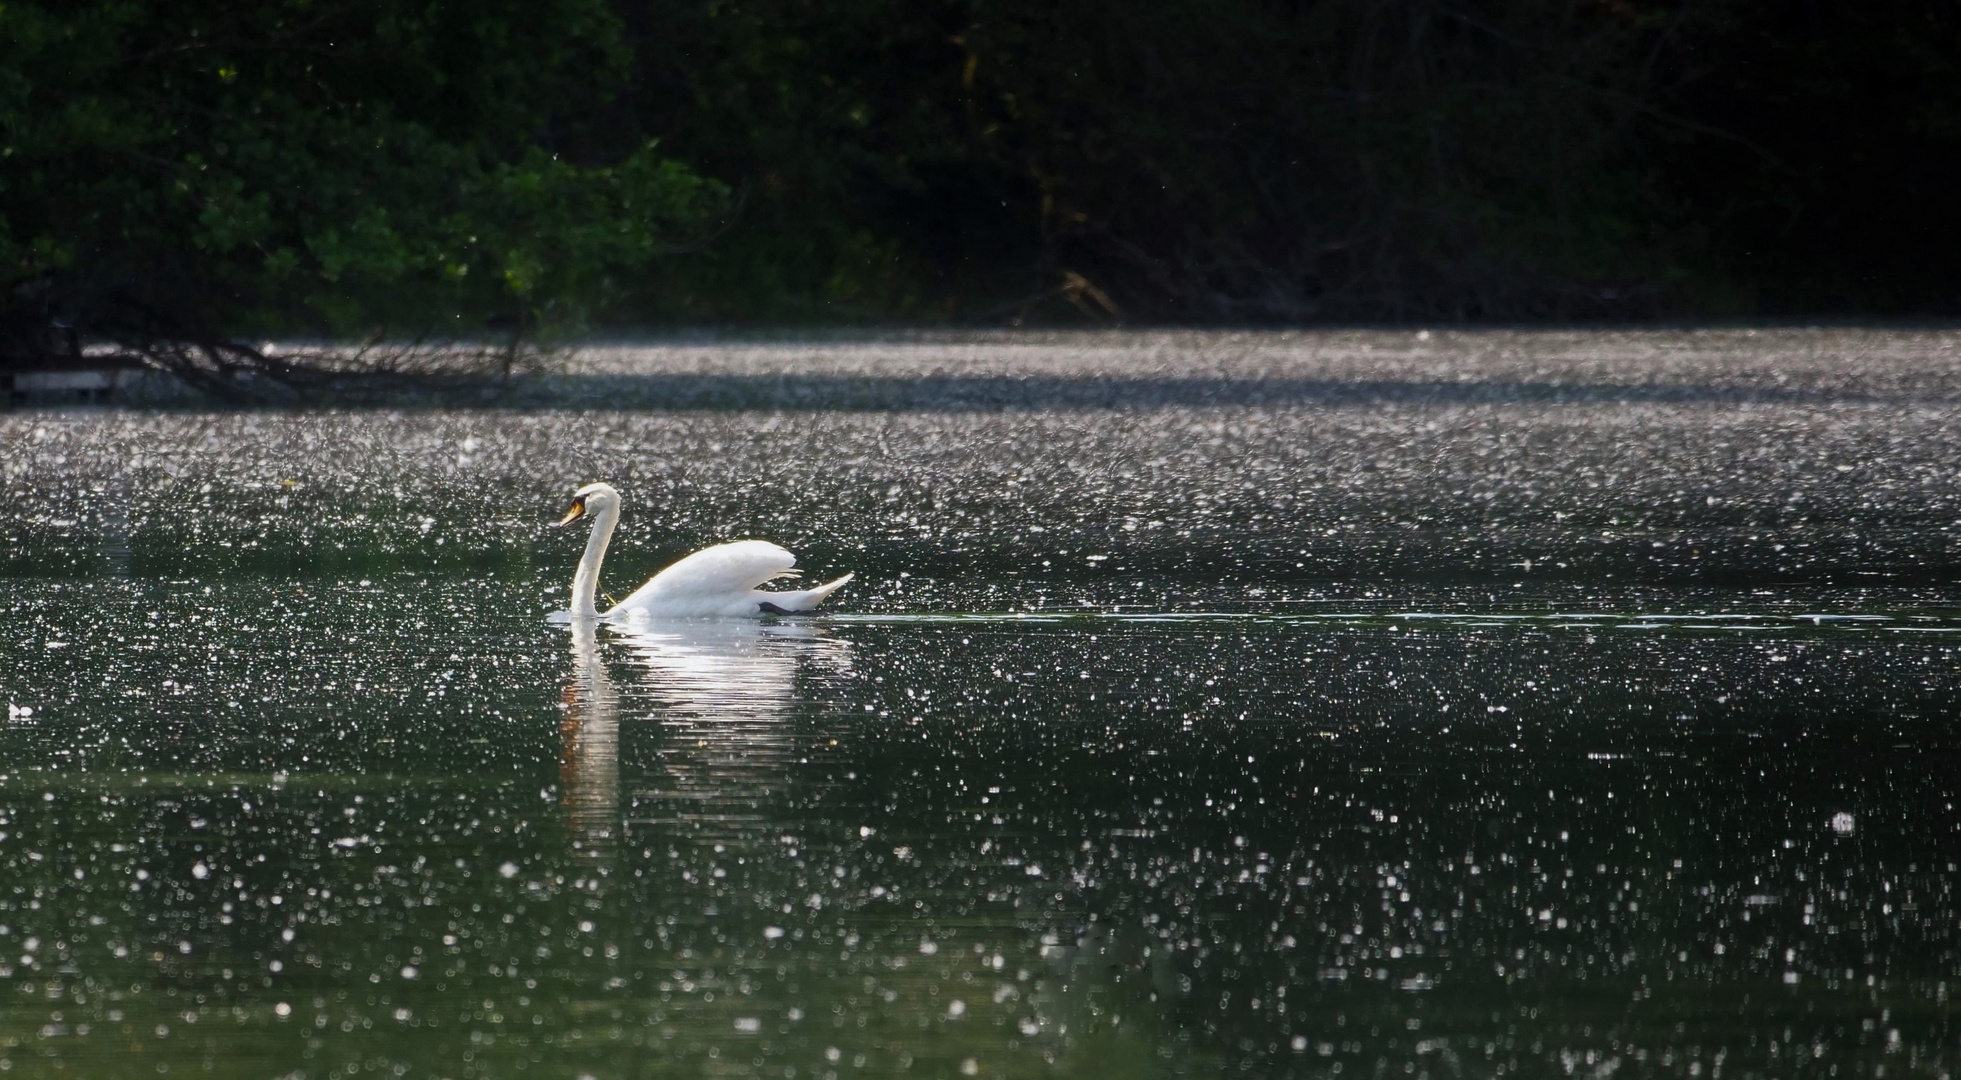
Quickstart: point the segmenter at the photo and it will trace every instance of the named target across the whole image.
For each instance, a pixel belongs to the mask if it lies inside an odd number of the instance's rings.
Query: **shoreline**
[[[12,376],[0,402],[27,409],[103,405],[134,408],[615,408],[697,410],[934,410],[1299,405],[1394,401],[1449,402],[1945,403],[1961,400],[1961,328],[1809,327],[1780,328],[1181,330],[1005,331],[906,331],[851,335],[601,336],[551,349],[518,374],[389,384],[384,377],[356,376],[320,398],[251,405],[218,402],[163,373],[102,368],[69,372],[66,381],[28,372]],[[271,342],[267,347],[286,354],[332,349],[327,344]]]

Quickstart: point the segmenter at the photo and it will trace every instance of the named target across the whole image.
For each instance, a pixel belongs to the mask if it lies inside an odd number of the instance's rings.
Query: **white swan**
[[[694,553],[667,567],[603,614],[595,608],[600,565],[621,512],[621,495],[607,483],[592,483],[578,490],[559,527],[589,515],[595,522],[572,585],[570,619],[604,619],[610,621],[655,618],[687,618],[808,612],[855,576],[850,573],[809,590],[763,592],[756,587],[772,579],[797,577],[794,555],[771,541],[745,540],[713,546]]]

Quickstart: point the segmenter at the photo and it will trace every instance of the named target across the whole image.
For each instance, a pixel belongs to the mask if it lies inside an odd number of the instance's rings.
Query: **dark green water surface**
[[[1958,435],[1952,407],[1822,403],[1770,408],[1618,402],[916,412],[447,412],[225,415],[47,410],[0,415],[0,700],[0,1076],[338,1077],[1947,1076],[1960,1065],[1960,624],[1953,602]],[[584,536],[543,528],[581,481],[619,484],[628,512],[605,582],[617,595],[690,546],[754,534],[786,542],[814,575],[859,572],[827,617],[586,630],[550,625]]]

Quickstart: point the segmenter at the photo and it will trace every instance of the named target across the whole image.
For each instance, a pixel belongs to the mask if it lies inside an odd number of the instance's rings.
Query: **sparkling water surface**
[[[1957,688],[1961,690],[1961,397],[1944,335],[1789,331],[1775,334],[1134,336],[623,350],[537,398],[499,407],[295,412],[34,408],[0,417],[0,1062],[4,1076],[848,1077],[859,1076],[1947,1076],[1961,1065]],[[858,573],[827,616],[592,629],[554,625],[584,532],[546,528],[581,482],[614,482],[627,504],[603,582],[616,596],[694,546],[752,535],[782,541],[817,578]]]

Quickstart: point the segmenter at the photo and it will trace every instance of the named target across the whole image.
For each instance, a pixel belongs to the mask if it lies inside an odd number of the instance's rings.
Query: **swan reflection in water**
[[[1091,1028],[1115,992],[1111,972],[1143,969],[1157,938],[1117,939],[1106,922],[1083,925],[1078,912],[1040,913],[1058,885],[1045,882],[996,925],[982,920],[933,934],[933,947],[893,911],[910,909],[911,896],[930,894],[929,874],[907,860],[854,844],[863,834],[831,820],[836,763],[803,765],[820,733],[845,730],[850,713],[825,713],[852,696],[839,691],[853,660],[847,644],[806,623],[573,624],[561,765],[573,860],[583,872],[565,875],[580,904],[581,954],[563,954],[569,979],[647,997],[658,991],[663,1025],[702,1040],[720,1039],[758,1016],[799,1016],[814,1001],[857,1001],[866,973],[879,957],[887,995],[882,1035],[863,1046],[899,1047],[899,1041],[946,1021],[941,987],[974,982],[993,991],[960,1001],[975,1020],[961,1027],[975,1056],[1000,1052],[989,1034],[1011,1030],[1035,1053],[1053,1057],[1068,1048],[1063,1035]],[[740,963],[732,970],[721,949],[726,941],[769,941],[772,935],[810,944],[799,954],[800,982],[752,984]],[[968,863],[969,872],[993,865],[1003,875],[980,890],[1023,887],[1021,859],[1003,867],[999,856]],[[1177,974],[1168,958],[1149,970],[1159,993],[1171,995]],[[806,931],[845,939],[857,952],[817,947]],[[877,899],[906,892],[908,909],[881,907]]]
[[[799,679],[839,674],[849,669],[848,645],[807,624],[699,620],[609,625],[601,638],[593,621],[570,623],[572,666],[566,686],[561,765],[562,791],[575,854],[588,862],[608,862],[623,828],[679,830],[696,843],[728,842],[759,835],[783,812],[782,803],[798,753],[794,721]],[[626,814],[622,814],[620,767],[621,710],[658,726],[649,769],[637,770]],[[615,686],[607,655],[626,658],[632,677]]]
[[[609,862],[619,825],[619,697],[599,650],[595,623],[587,620],[570,624],[572,663],[562,700],[564,707],[561,734],[560,782],[573,852],[584,861]]]

